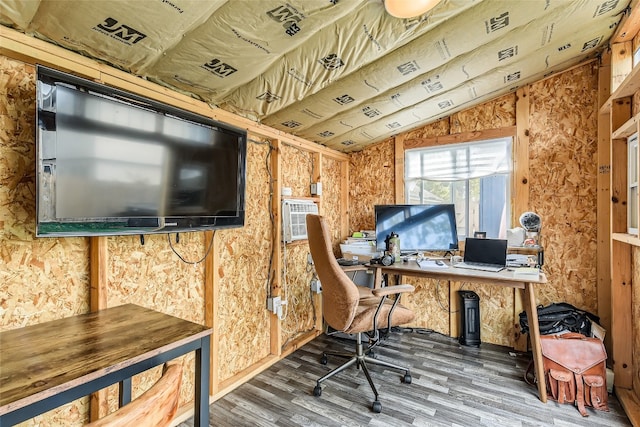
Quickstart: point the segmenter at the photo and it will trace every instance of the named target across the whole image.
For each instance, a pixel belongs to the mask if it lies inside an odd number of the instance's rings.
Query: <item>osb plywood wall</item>
[[[176,235],[146,235],[142,245],[139,236],[121,236],[108,238],[108,284],[107,303],[108,307],[129,303],[135,304],[198,323],[204,324],[204,297],[203,293],[204,273],[204,265],[197,262],[205,255],[209,242],[204,242],[204,233],[181,233],[176,243]],[[193,397],[194,358],[192,353],[181,358],[184,369],[183,381],[180,392],[182,403],[189,402]],[[160,368],[133,377],[134,396],[141,393],[153,384],[160,376]],[[109,388],[109,411],[115,410],[118,406],[118,391],[116,386]]]
[[[312,176],[314,164],[313,153],[291,145],[286,144],[282,144],[280,153],[283,170],[289,171],[282,177],[282,187],[289,187],[292,191],[292,198],[299,197],[310,197],[310,185],[312,181]]]
[[[270,334],[269,314],[265,310],[267,294],[269,261],[273,247],[271,237],[275,226],[270,219],[269,172],[266,165],[270,150],[268,143],[249,134],[247,165],[247,179],[245,228],[215,231],[218,242],[216,254],[219,260],[219,267],[214,273],[218,278],[218,296],[215,302],[219,315],[215,320],[215,327],[219,334],[219,365],[212,368],[218,370],[220,379],[225,380],[268,355]]]
[[[351,154],[349,162],[350,179],[349,194],[350,216],[350,232],[374,229],[374,204],[395,204],[394,169],[394,147],[393,138],[364,150]]]
[[[530,131],[530,209],[542,215],[542,242],[545,247],[545,267],[550,283],[546,286],[537,288],[538,302],[545,304],[564,301],[597,313],[595,260],[596,230],[596,154],[597,118],[595,102],[597,91],[597,70],[595,64],[588,64],[530,86],[530,118],[526,125]],[[350,194],[352,211],[350,225],[351,229],[372,228],[374,220],[372,210],[375,203],[394,203],[394,148],[392,139],[350,156],[350,172],[353,182],[364,183],[362,187],[353,186]],[[403,135],[405,139],[424,138],[466,132],[507,127],[516,125],[516,94],[509,94]],[[514,300],[514,291],[497,287],[462,284],[463,288],[476,292],[480,296],[481,336],[483,341],[504,345],[512,345]],[[403,282],[413,284],[417,290],[403,300],[416,311],[416,325],[449,334],[449,288],[448,283],[404,277]],[[384,185],[379,185],[379,177],[384,177]],[[374,192],[373,185],[383,188]]]
[[[303,333],[312,330],[315,324],[316,314],[314,303],[310,289],[310,281],[312,277],[311,267],[307,265],[308,244],[299,244],[287,245],[284,255],[280,297],[287,300],[287,304],[283,311],[282,336],[283,349],[292,340],[298,337]]]
[[[346,209],[341,204],[340,192],[341,186],[341,162],[321,155],[321,164],[314,164],[318,161],[313,153],[294,146],[283,144],[281,151],[281,160],[282,168],[287,172],[282,175],[282,186],[292,188],[292,198],[301,197],[311,197],[310,184],[313,180],[313,171],[319,167],[321,171],[322,195],[318,198],[322,214],[326,216],[331,229],[331,235],[334,247],[339,247],[339,243],[345,236],[340,236],[340,213]],[[319,313],[314,297],[310,291],[310,282],[313,276],[313,267],[307,264],[307,257],[309,253],[308,242],[304,240],[282,246],[283,259],[282,266],[280,295],[287,300],[287,304],[283,311],[282,334],[283,348],[300,335],[313,329]]]
[[[39,323],[88,311],[88,282],[89,278],[88,241],[84,239],[35,239],[35,151],[34,147],[35,105],[35,71],[33,67],[0,56],[0,322],[3,330]]]
[[[597,314],[596,267],[597,129],[597,63],[592,63],[532,85],[530,92],[530,208],[542,217],[541,241],[545,248],[545,269],[551,284],[537,289],[538,302],[544,304],[564,301]]]
[[[321,205],[321,214],[327,218],[327,220],[332,226],[330,231],[333,244],[334,254],[337,256],[341,256],[339,244],[345,238],[341,234],[340,226],[341,220],[346,211],[346,206],[341,206],[341,185],[343,184],[341,173],[341,162],[334,160],[323,155],[322,162],[322,179],[323,191]]]

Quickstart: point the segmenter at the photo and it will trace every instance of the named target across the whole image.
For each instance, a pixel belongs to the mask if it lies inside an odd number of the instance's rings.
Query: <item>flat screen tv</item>
[[[454,204],[438,204],[436,205],[378,205],[374,206],[375,216],[375,223],[376,245],[378,251],[384,251],[386,247],[386,239],[393,231],[399,235],[401,253],[406,254],[421,252],[453,251],[458,249],[458,239]]]
[[[44,67],[37,68],[36,205],[36,236],[88,236],[179,232],[244,226],[247,131],[153,100]]]

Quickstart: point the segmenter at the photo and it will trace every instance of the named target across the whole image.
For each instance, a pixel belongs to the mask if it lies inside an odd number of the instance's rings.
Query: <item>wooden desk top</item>
[[[204,326],[132,304],[128,304],[95,312],[52,321],[0,333],[0,415],[100,377],[113,370],[129,366],[210,334],[212,330]]]
[[[519,276],[515,276],[513,271],[506,269],[499,272],[490,272],[459,268],[448,266],[421,267],[414,261],[396,263],[389,266],[375,265],[371,267],[379,268],[385,273],[392,274],[416,276],[457,281],[468,281],[478,283],[488,283],[501,285],[518,288],[524,288],[524,283],[544,284],[548,282],[545,275],[542,271],[538,277]]]

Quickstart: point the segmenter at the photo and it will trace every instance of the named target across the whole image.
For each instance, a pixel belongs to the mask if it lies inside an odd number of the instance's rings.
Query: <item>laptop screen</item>
[[[507,245],[507,240],[501,239],[471,238],[466,238],[465,243],[464,258],[464,262],[491,264],[499,265],[504,267],[506,265]]]

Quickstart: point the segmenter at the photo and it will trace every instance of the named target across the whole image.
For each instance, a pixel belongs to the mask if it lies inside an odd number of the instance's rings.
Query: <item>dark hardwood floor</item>
[[[399,372],[376,366],[369,368],[380,395],[382,412],[378,414],[371,412],[373,394],[361,370],[350,368],[323,383],[321,397],[313,397],[315,380],[340,363],[342,359],[330,358],[327,365],[319,364],[322,350],[351,351],[354,345],[352,340],[321,336],[211,405],[210,410],[210,426],[497,426],[631,426],[615,396],[609,396],[610,413],[588,409],[589,417],[583,418],[574,406],[549,401],[546,405],[538,400],[536,387],[525,384],[523,374],[530,359],[530,355],[515,353],[509,348],[484,343],[478,348],[461,346],[455,339],[426,331],[404,329],[391,334],[375,352],[377,358],[411,367],[412,384],[403,384]],[[192,420],[188,420],[179,427],[192,427]]]

